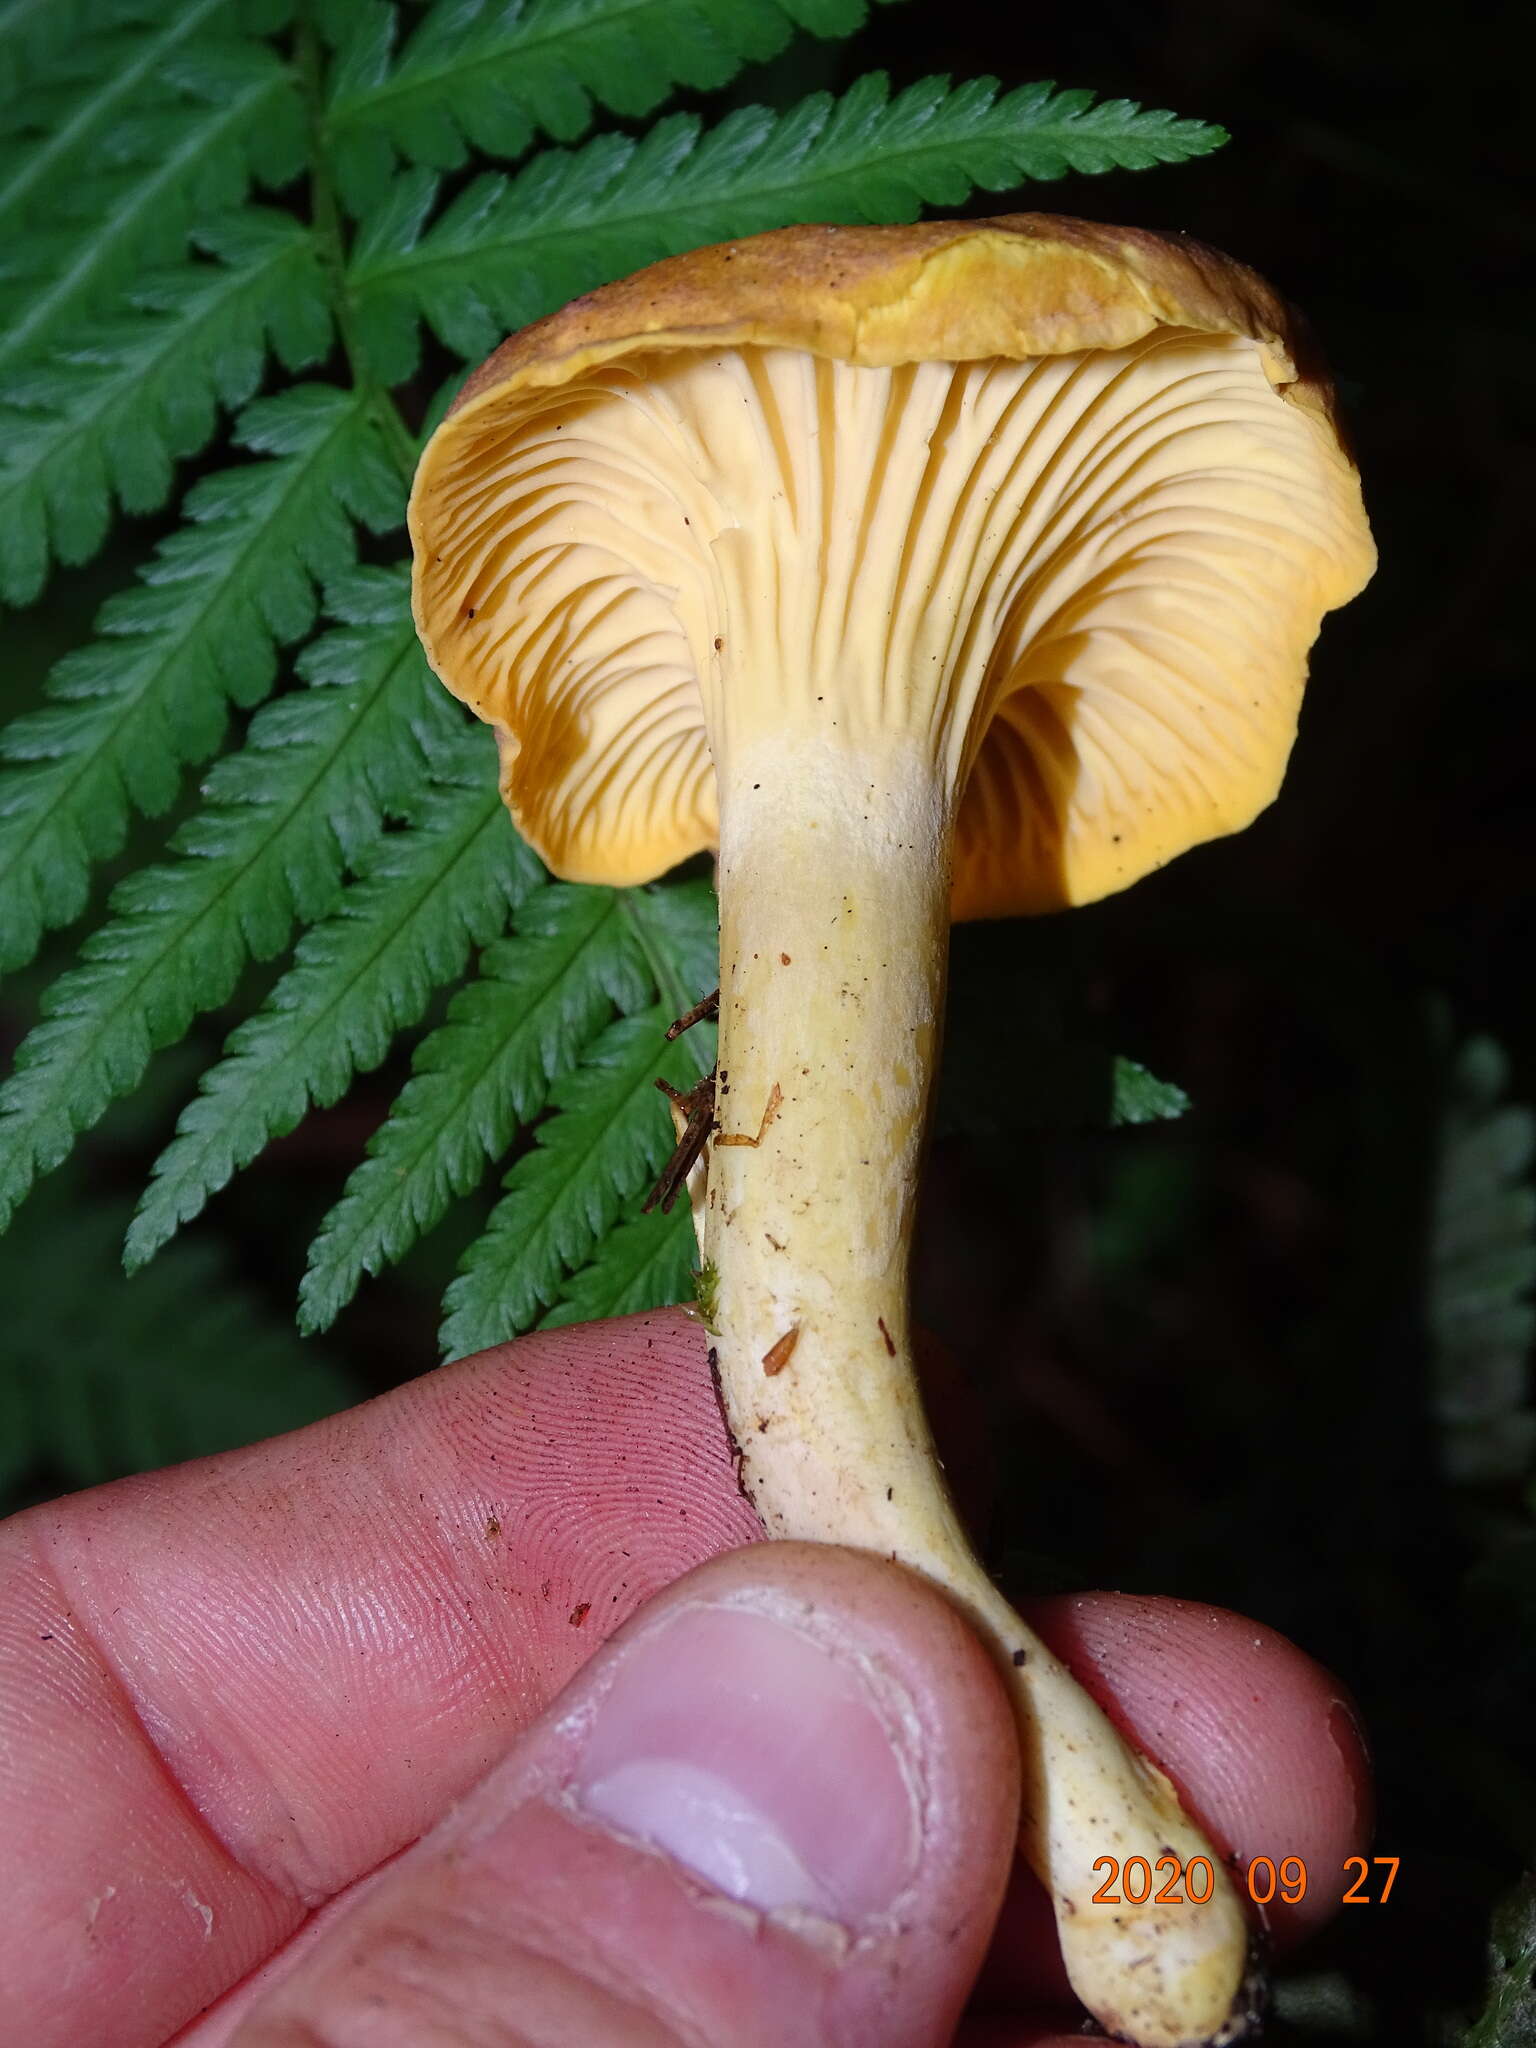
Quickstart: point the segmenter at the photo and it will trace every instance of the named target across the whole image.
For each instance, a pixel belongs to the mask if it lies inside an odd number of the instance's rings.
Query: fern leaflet
[[[187,0],[168,21],[157,19],[147,0],[140,7],[91,5],[77,7],[76,37],[64,44],[62,62],[55,37],[66,0],[36,0],[34,22],[45,8],[52,17],[49,49],[33,43],[29,68],[49,66],[42,80],[30,80],[21,110],[37,137],[0,167],[0,231],[9,237],[32,216],[56,210],[60,190],[69,188],[100,143],[117,155],[123,146],[116,124],[149,87],[164,87],[164,67],[173,54],[231,12],[230,0]],[[119,28],[118,23],[135,12],[141,18],[133,28]]]
[[[660,888],[634,887],[620,892],[621,908],[630,922],[659,991],[674,1016],[680,1016],[718,984],[718,908],[712,884],[703,880],[684,880]],[[695,1080],[714,1064],[714,1027],[699,1026],[682,1039],[695,1070],[689,1079]]]
[[[7,1218],[39,1170],[51,1170],[114,1099],[137,1085],[153,1051],[182,1037],[194,1015],[226,1001],[247,958],[268,959],[285,944],[296,920],[311,922],[335,908],[343,866],[378,830],[381,812],[405,804],[422,767],[417,728],[428,721],[442,729],[454,715],[426,671],[396,574],[370,569],[340,579],[329,594],[333,611],[359,624],[331,632],[307,651],[298,665],[312,688],[265,707],[252,722],[245,748],[215,766],[205,785],[207,804],[174,837],[175,862],[139,870],[113,892],[113,919],[87,940],[80,964],[53,984],[43,1001],[44,1018],[19,1049],[14,1076],[0,1090],[0,1222]]]
[[[62,1176],[0,1244],[0,1294],[6,1303],[5,1371],[0,1372],[0,1489],[34,1470],[68,1486],[88,1486],[132,1472],[249,1443],[331,1413],[357,1399],[356,1385],[286,1326],[253,1314],[251,1297],[232,1286],[213,1245],[178,1245],[154,1273],[130,1284],[118,1268],[116,1252],[123,1222],[119,1207],[93,1199],[77,1180]]]
[[[344,1095],[355,1073],[378,1066],[396,1033],[420,1021],[432,991],[462,974],[472,949],[501,935],[509,915],[542,880],[542,867],[512,829],[487,770],[486,737],[477,729],[433,750],[433,785],[411,798],[412,830],[379,838],[357,862],[362,878],[345,892],[335,913],[301,939],[293,964],[255,1015],[239,1027],[180,1119],[176,1137],[160,1158],[127,1237],[126,1256],[130,1270],[142,1264],[273,1138],[295,1128],[311,1105],[328,1106]]]
[[[286,368],[297,371],[324,357],[332,335],[329,304],[311,236],[287,215],[253,209],[212,221],[195,238],[219,263],[181,267],[147,282],[130,295],[134,312],[96,322],[81,343],[7,379],[4,402],[17,411],[4,425],[0,478],[0,597],[19,605],[37,596],[51,555],[66,563],[80,563],[97,550],[106,534],[114,498],[128,513],[156,510],[171,493],[174,462],[203,448],[214,432],[220,406],[234,408],[248,400],[260,379],[269,342]]]
[[[673,1134],[666,1103],[654,1083],[659,1074],[683,1091],[697,1079],[691,1047],[665,1041],[665,1028],[676,1011],[664,1003],[612,1023],[592,1045],[581,1063],[557,1082],[549,1095],[556,1114],[539,1125],[536,1144],[515,1162],[504,1183],[505,1193],[448,1291],[441,1339],[446,1357],[456,1358],[500,1342],[533,1325],[544,1307],[556,1300],[568,1269],[582,1265],[654,1178],[672,1150]]]
[[[0,103],[25,116],[13,103],[23,88],[34,89],[57,64],[61,50],[70,51],[81,41],[142,10],[131,0],[0,0]]]
[[[827,37],[850,35],[865,19],[865,0],[531,0],[457,0],[429,12],[398,57],[394,57],[395,10],[380,6],[359,14],[336,62],[326,124],[343,188],[356,210],[365,195],[377,195],[399,155],[436,169],[457,169],[474,147],[500,158],[518,155],[541,130],[557,141],[573,141],[589,127],[594,99],[631,118],[649,113],[678,85],[707,90],[725,84],[744,63],[763,61],[783,49],[798,26]]]
[[[1056,179],[1068,170],[1139,166],[1206,153],[1225,139],[1221,130],[1115,100],[1094,107],[1091,94],[1034,84],[999,96],[995,81],[980,79],[951,90],[946,78],[926,79],[892,98],[883,73],[862,78],[840,99],[816,93],[782,116],[757,107],[737,111],[706,133],[692,115],[664,118],[639,140],[604,134],[575,152],[545,151],[512,177],[480,177],[427,229],[438,182],[424,170],[404,173],[358,235],[351,275],[372,365],[388,383],[410,376],[417,360],[422,317],[449,348],[469,359],[565,299],[670,252],[792,221],[896,221],[914,218],[926,202],[960,205],[974,188],[1003,189],[1023,178]]]
[[[166,541],[141,575],[144,587],[112,598],[97,621],[101,638],[64,658],[50,682],[55,704],[17,719],[0,736],[0,757],[22,765],[0,780],[0,968],[15,967],[33,954],[44,929],[70,921],[84,908],[90,865],[119,851],[131,809],[158,815],[175,797],[183,764],[205,758],[220,745],[228,702],[252,706],[271,690],[276,670],[275,642],[294,642],[313,627],[317,608],[313,578],[337,575],[355,556],[353,516],[378,529],[403,516],[403,487],[387,456],[366,395],[308,384],[248,407],[236,428],[239,443],[272,459],[206,477],[187,495],[187,525]]]
[[[635,1313],[650,1308],[693,1299],[695,1242],[689,1210],[681,1200],[668,1215],[657,1209],[624,1221],[605,1239],[595,1259],[573,1279],[553,1308],[542,1318],[539,1327],[548,1328]]]
[[[0,372],[39,356],[68,339],[76,323],[122,287],[142,265],[175,259],[182,253],[189,225],[200,216],[243,202],[252,174],[275,186],[294,176],[304,161],[301,109],[289,72],[273,53],[260,44],[238,43],[183,51],[177,67],[190,92],[186,103],[140,115],[128,130],[137,164],[126,176],[115,169],[86,180],[71,197],[61,226],[28,237],[11,252],[14,269],[31,283],[6,291],[6,321],[0,332]]]
[[[516,921],[516,935],[485,950],[477,979],[455,996],[444,1023],[417,1048],[413,1073],[316,1239],[300,1296],[300,1324],[310,1332],[327,1327],[364,1277],[397,1260],[442,1217],[452,1196],[467,1193],[511,1143],[517,1127],[544,1107],[550,1082],[569,1068],[613,1007],[632,1011],[654,994],[643,956],[613,890],[551,884],[531,896]]]

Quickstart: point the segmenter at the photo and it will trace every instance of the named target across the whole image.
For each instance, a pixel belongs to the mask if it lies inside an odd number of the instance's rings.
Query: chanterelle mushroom
[[[723,1396],[747,1488],[769,1532],[876,1548],[941,1582],[993,1644],[1018,1706],[1026,1765],[1023,1847],[1052,1894],[1071,1982],[1106,2029],[1152,2048],[1238,2036],[1245,2013],[1245,1921],[1224,1867],[1158,1770],[1133,1751],[991,1586],[952,1512],[920,1410],[908,1355],[907,1268],[919,1159],[938,1039],[949,919],[1056,909],[1120,889],[1193,844],[1243,826],[1275,796],[1293,737],[1309,648],[1324,613],[1360,589],[1373,564],[1356,475],[1288,311],[1256,275],[1200,246],[1045,215],[886,228],[795,227],[671,259],[582,299],[509,340],[472,379],[423,456],[412,503],[417,623],[434,668],[498,733],[506,799],[527,838],[562,877],[623,885],[653,878],[696,850],[717,845],[722,940],[718,1093],[705,1213]],[[1094,1904],[1108,1857],[1162,1870],[1210,1858],[1173,1904]]]

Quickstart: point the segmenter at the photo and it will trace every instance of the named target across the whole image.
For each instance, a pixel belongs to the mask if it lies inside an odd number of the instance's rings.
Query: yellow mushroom
[[[1246,2027],[1246,1923],[1226,1871],[1162,1774],[1129,1746],[996,1591],[971,1551],[938,1471],[910,1365],[906,1274],[922,1141],[939,1041],[949,920],[1059,909],[1122,888],[1188,847],[1245,825],[1275,796],[1294,734],[1309,649],[1325,612],[1359,591],[1374,564],[1356,473],[1337,433],[1330,392],[1281,300],[1252,272],[1197,244],[1046,215],[885,228],[797,227],[691,252],[591,294],[509,340],[473,377],[423,456],[411,506],[417,626],[438,676],[497,730],[505,798],[525,836],[562,877],[617,885],[648,881],[703,848],[717,847],[721,935],[718,1095],[706,1190],[692,1186],[715,1287],[718,1371],[744,1483],[770,1534],[867,1546],[946,1587],[992,1646],[1017,1706],[1026,1771],[1021,1845],[1050,1892],[1072,1985],[1105,2029],[1150,2048],[1237,2039]],[[1209,1898],[1098,1905],[1104,1858],[1210,1859]]]

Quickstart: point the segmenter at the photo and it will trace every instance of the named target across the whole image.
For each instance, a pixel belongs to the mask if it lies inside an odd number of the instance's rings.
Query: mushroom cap
[[[1363,588],[1375,554],[1330,384],[1301,319],[1255,272],[1198,242],[1054,216],[1023,214],[892,227],[799,226],[687,252],[586,295],[508,339],[469,379],[420,460],[410,506],[417,628],[435,673],[498,732],[504,794],[522,833],[560,875],[623,884],[648,880],[718,840],[714,757],[744,698],[783,692],[801,718],[844,670],[861,704],[891,707],[948,753],[959,793],[952,906],[956,918],[1048,910],[1110,894],[1190,847],[1248,824],[1276,795],[1294,738],[1309,649],[1325,613]],[[833,586],[860,638],[828,641],[826,592]],[[851,504],[828,510],[831,470]],[[794,592],[821,591],[812,622]]]

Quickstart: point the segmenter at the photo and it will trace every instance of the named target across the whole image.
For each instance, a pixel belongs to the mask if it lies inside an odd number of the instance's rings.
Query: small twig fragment
[[[702,999],[667,1028],[665,1035],[668,1041],[674,1041],[695,1024],[705,1019],[718,1017],[720,991],[718,988]]]
[[[664,1078],[658,1077],[655,1084],[685,1119],[674,1152],[642,1206],[642,1213],[647,1213],[659,1203],[664,1213],[669,1213],[677,1194],[710,1138],[715,1119],[715,1073],[713,1069],[689,1091],[680,1091]]]

